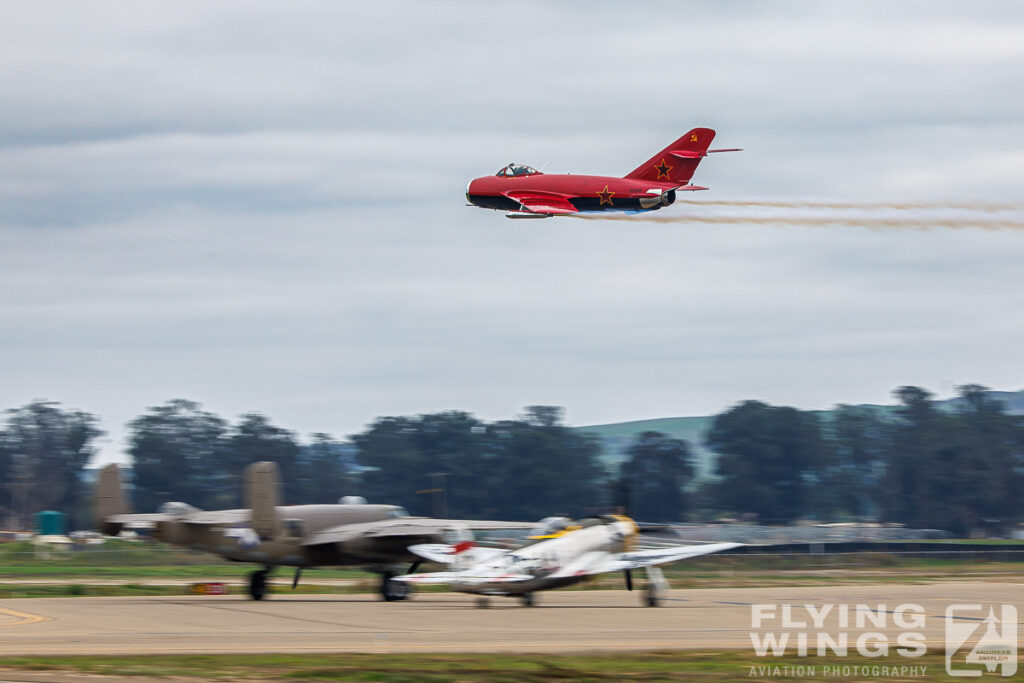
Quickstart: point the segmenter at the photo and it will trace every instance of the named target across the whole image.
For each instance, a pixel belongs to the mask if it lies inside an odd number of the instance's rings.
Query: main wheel
[[[476,598],[475,603],[476,607],[481,609],[485,609],[490,607],[490,601],[488,597],[480,597]]]
[[[661,602],[661,597],[658,591],[648,587],[644,594],[644,605],[651,607],[658,607]]]
[[[266,582],[268,570],[257,570],[250,573],[249,593],[251,598],[258,601],[264,599],[266,592]]]
[[[388,572],[381,575],[380,594],[383,600],[390,602],[403,600],[407,598],[408,594],[408,586],[403,582],[397,581],[393,579],[393,574]]]
[[[521,599],[523,606],[527,607],[531,607],[535,605],[535,598],[534,593],[530,592],[522,594]]]

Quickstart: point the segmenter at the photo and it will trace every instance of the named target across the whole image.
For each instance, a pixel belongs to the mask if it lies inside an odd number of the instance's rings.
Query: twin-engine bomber
[[[279,477],[276,462],[256,462],[246,468],[244,490],[248,509],[205,511],[181,502],[166,502],[156,514],[129,514],[116,463],[102,469],[96,488],[96,513],[102,533],[116,536],[123,529],[150,529],[158,540],[222,556],[229,560],[263,565],[250,574],[248,593],[255,601],[265,598],[267,575],[277,566],[295,567],[292,588],[297,585],[303,568],[356,565],[381,575],[379,594],[386,601],[402,600],[408,596],[408,586],[392,578],[402,570],[415,571],[422,559],[408,549],[410,545],[440,543],[456,529],[492,530],[529,528],[532,524],[495,521],[467,521],[412,517],[400,506],[356,503],[281,506],[279,502]]]
[[[638,213],[653,211],[672,204],[678,191],[696,191],[709,189],[689,183],[701,160],[709,153],[742,151],[738,149],[708,149],[716,132],[708,128],[694,128],[622,178],[606,176],[564,174],[546,174],[527,165],[512,163],[499,170],[495,175],[476,178],[468,184],[466,196],[470,204],[483,208],[506,211],[507,218],[542,218],[591,212],[619,211]]]

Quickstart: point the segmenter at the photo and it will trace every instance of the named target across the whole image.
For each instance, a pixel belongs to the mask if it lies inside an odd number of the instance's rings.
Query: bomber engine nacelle
[[[638,200],[643,209],[654,209],[668,206],[674,203],[676,196],[675,190],[671,190],[660,192],[657,190],[652,190],[648,191],[655,196],[642,197]]]

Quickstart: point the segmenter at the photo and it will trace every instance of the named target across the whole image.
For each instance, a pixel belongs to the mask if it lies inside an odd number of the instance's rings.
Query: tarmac
[[[537,593],[537,606],[525,607],[513,598],[492,598],[488,610],[475,607],[475,596],[452,593],[422,593],[407,601],[386,603],[371,595],[276,595],[257,603],[243,596],[101,597],[13,599],[0,601],[0,656],[28,655],[220,653],[415,652],[548,652],[752,649],[752,640],[789,633],[794,646],[798,631],[808,634],[812,654],[819,631],[834,639],[845,633],[852,653],[856,641],[867,633],[869,648],[888,638],[894,649],[899,635],[913,632],[915,640],[931,648],[943,647],[949,623],[979,627],[973,637],[980,637],[990,606],[998,617],[1002,605],[1024,603],[1024,583],[953,582],[912,585],[900,584],[670,590],[662,607],[641,607],[641,590],[577,590]],[[863,605],[864,619],[855,619],[857,605]],[[758,628],[752,624],[755,613],[764,615]],[[813,623],[813,615],[825,616],[818,629]],[[955,613],[946,613],[950,605],[973,606],[956,608]]]

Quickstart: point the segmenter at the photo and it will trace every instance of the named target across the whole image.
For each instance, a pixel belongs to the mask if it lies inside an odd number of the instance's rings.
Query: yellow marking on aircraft
[[[4,607],[0,607],[0,613],[9,616],[14,617],[18,621],[0,623],[0,626],[15,626],[48,621],[52,621],[53,617],[50,617],[23,612]]]
[[[560,537],[577,530],[581,529],[582,527],[578,525],[573,525],[563,530],[547,535],[531,536],[527,538],[530,540],[552,539]]]

